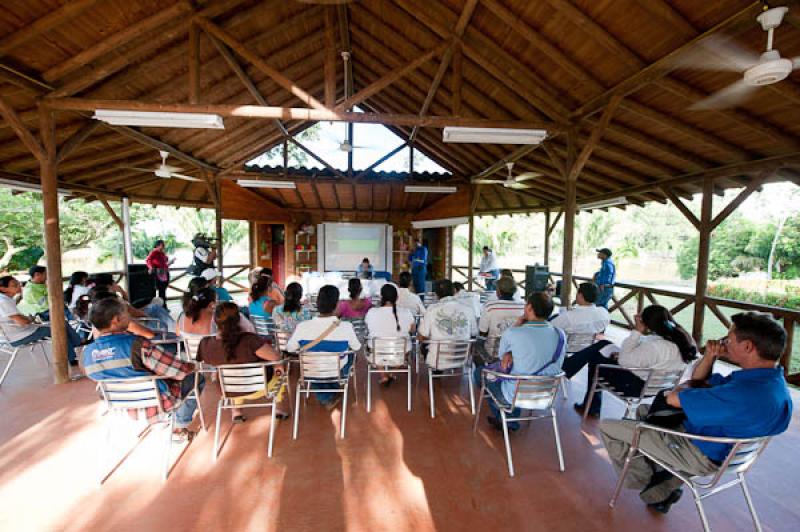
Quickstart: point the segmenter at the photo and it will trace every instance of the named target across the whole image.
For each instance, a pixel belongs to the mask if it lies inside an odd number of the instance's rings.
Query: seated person
[[[374,267],[370,263],[369,259],[366,256],[358,266],[356,272],[358,278],[365,279],[372,279],[374,274]]]
[[[524,292],[521,287],[517,284],[517,288],[513,297],[514,301],[517,301],[525,304]],[[500,277],[506,277],[516,282],[514,278],[512,270],[507,268],[505,269],[501,269],[500,273]]]
[[[467,291],[462,283],[458,282],[453,282],[454,293],[454,297],[460,302],[470,307],[477,319],[481,313],[480,294]]]
[[[564,333],[548,322],[547,317],[553,312],[553,303],[548,294],[541,292],[536,292],[531,294],[524,308],[524,316],[517,319],[517,325],[507,329],[502,333],[498,352],[500,356],[500,370],[511,375],[531,375],[552,376],[561,374],[561,366],[565,355],[566,339]],[[503,407],[509,406],[513,399],[517,382],[510,380],[487,379],[485,384],[496,401],[500,402]],[[493,400],[487,401],[493,413],[487,420],[494,428],[502,430],[502,424],[499,409]],[[481,372],[485,366],[480,365],[475,367],[474,379],[480,387]],[[508,427],[513,431],[519,430],[519,422],[511,422]],[[519,417],[520,409],[515,408],[509,417]]]
[[[277,327],[286,331],[293,331],[298,322],[312,319],[309,310],[302,305],[303,289],[299,283],[294,282],[287,285],[285,293],[285,302],[274,309],[272,315],[274,321]]]
[[[725,339],[707,342],[703,359],[695,366],[691,379],[666,395],[667,404],[683,410],[686,419],[678,430],[695,435],[737,438],[752,438],[776,435],[786,431],[792,416],[792,402],[779,361],[785,349],[787,335],[781,324],[765,313],[745,312],[732,316],[732,324]],[[641,448],[688,476],[714,474],[731,449],[731,445],[690,440],[677,436],[643,431],[638,444]],[[630,461],[626,487],[641,490],[640,498],[655,510],[665,514],[681,495],[681,481],[657,467],[647,457]],[[602,439],[613,464],[620,471],[628,454],[637,420],[603,420],[600,425]],[[724,377],[712,372],[715,361],[722,356],[741,368]],[[643,404],[638,413],[643,416],[648,407]]]
[[[88,318],[90,321],[90,312],[92,307],[102,300],[109,299],[121,301],[127,307],[129,316],[133,313],[137,313],[141,316],[142,312],[130,306],[130,304],[119,296],[119,294],[104,290],[103,287],[93,287],[89,293],[90,301]],[[128,330],[129,333],[151,340],[156,339],[156,332],[140,323],[134,318],[129,321]],[[96,339],[99,335],[99,331],[93,327],[92,337]]]
[[[594,304],[600,294],[599,288],[593,282],[584,282],[579,285],[576,297],[576,307],[563,311],[551,319],[553,326],[563,330],[568,336],[568,353],[578,351],[587,345],[580,346],[572,341],[576,334],[583,337],[596,336],[603,333],[610,323],[610,315],[605,307],[599,307]]]
[[[268,294],[277,304],[283,303],[284,293],[280,286],[274,281],[272,269],[270,268],[262,268],[258,273],[258,278],[265,278],[268,282],[269,287]]]
[[[585,405],[594,380],[596,366],[600,364],[613,364],[632,369],[680,370],[697,357],[697,350],[693,340],[686,330],[677,323],[667,309],[659,305],[650,305],[643,310],[642,314],[635,316],[636,327],[623,342],[618,353],[607,354],[613,347],[606,349],[612,343],[604,340],[596,343],[570,356],[564,361],[563,369],[567,378],[571,378],[581,370],[584,366],[588,365],[587,391],[583,402],[574,405],[577,410],[582,412],[584,408],[589,407],[589,415],[598,416],[601,408],[601,393],[596,393],[591,405]],[[604,375],[605,380],[610,382],[614,388],[626,395],[639,395],[645,382],[634,373],[614,371]]]
[[[299,322],[287,345],[287,350],[291,353],[296,353],[309,343],[321,340],[308,350],[315,352],[335,352],[356,351],[361,348],[361,344],[356,335],[352,324],[345,321],[341,321],[334,315],[339,299],[339,291],[337,287],[330,285],[324,285],[319,291],[317,299],[318,316],[306,321]],[[315,393],[319,402],[329,410],[335,408],[341,400],[341,394],[320,391]],[[346,362],[342,368],[342,376],[347,375],[354,361],[353,355],[348,353]],[[313,389],[338,388],[336,383],[329,384],[315,384]]]
[[[64,292],[64,302],[70,310],[74,310],[80,297],[88,294],[91,288],[89,285],[89,273],[81,271],[76,271],[71,274],[68,287]]]
[[[376,338],[409,338],[407,345],[410,351],[411,345],[409,335],[413,332],[415,325],[415,319],[408,310],[397,306],[398,293],[396,287],[391,284],[385,284],[381,289],[381,306],[372,308],[366,313],[365,321],[369,334],[369,342],[368,347],[372,348],[372,340]],[[394,374],[382,374],[380,383],[385,386],[389,386],[396,378]]]
[[[217,301],[224,302],[233,301],[233,298],[226,288],[218,286],[218,275],[217,270],[213,268],[209,268],[202,272],[201,277],[207,281],[209,287],[211,287],[216,292],[216,296]]]
[[[439,300],[428,307],[425,314],[421,320],[418,331],[418,338],[421,343],[430,340],[449,340],[468,341],[478,334],[477,320],[471,308],[455,300],[453,284],[450,280],[445,279],[435,283],[435,292]],[[434,366],[436,362],[436,348],[428,349],[428,345],[423,344],[422,349],[427,355],[426,363],[430,366]]]
[[[49,321],[49,311],[47,282],[47,271],[45,267],[41,266],[32,266],[29,270],[30,279],[25,285],[22,291],[22,297],[18,304],[19,310],[28,315],[35,316],[39,316],[45,321]]]
[[[118,294],[123,299],[127,301],[129,300],[128,294],[114,279],[112,274],[108,273],[97,273],[90,276],[89,284],[96,288],[101,288],[105,291],[109,291]]]
[[[412,277],[410,272],[401,272],[398,279],[398,299],[397,303],[398,307],[408,309],[413,315],[418,316],[424,315],[426,310],[424,305],[418,295],[411,291]]]
[[[20,312],[14,299],[21,291],[20,283],[12,276],[2,276],[0,280],[0,331],[12,347],[17,347],[27,345],[46,338],[51,338],[51,326],[37,325],[32,318],[24,315]],[[69,364],[73,366],[77,365],[75,348],[81,344],[81,339],[72,327],[66,326],[67,338],[67,353]]]
[[[213,312],[213,326],[216,336],[203,338],[198,346],[197,360],[215,366],[233,364],[245,364],[266,361],[276,361],[281,359],[281,355],[271,347],[268,341],[251,331],[247,331],[242,328],[242,318],[237,305],[229,302],[221,302]],[[233,409],[233,423],[241,423],[246,421],[240,409]],[[276,417],[283,419],[289,418],[287,412],[276,405]],[[267,378],[272,379],[274,367],[267,367]]]
[[[499,340],[505,330],[512,326],[524,315],[526,303],[514,301],[514,294],[516,290],[516,284],[511,278],[501,277],[496,284],[497,299],[486,303],[482,310],[478,324],[479,334],[486,337],[486,355],[493,355]]]
[[[213,318],[215,306],[217,305],[216,292],[209,286],[193,294],[189,293],[185,294],[183,300],[183,310],[176,323],[176,331],[177,336],[194,335],[208,336],[216,334],[216,326]],[[255,333],[255,328],[249,320],[240,314],[240,327],[244,332]]]
[[[272,311],[278,303],[269,295],[271,288],[270,280],[261,276],[252,287],[248,298],[249,304],[248,306],[250,318],[257,317],[267,319],[271,318]]]
[[[355,278],[348,281],[348,288],[350,299],[339,302],[336,313],[339,318],[348,319],[363,319],[368,311],[372,306],[370,298],[360,298],[363,291],[362,282]]]
[[[202,276],[194,277],[189,281],[187,287],[187,291],[191,294],[195,293],[201,289],[208,287],[209,285],[208,281]]]
[[[156,319],[159,323],[160,328],[169,332],[174,332],[175,328],[175,322],[168,309],[164,307],[163,302],[158,298],[153,298],[149,301],[145,299],[137,302],[130,302],[127,292],[115,281],[110,273],[101,273],[94,276],[94,289],[100,291],[116,293],[125,300],[129,302],[129,312],[132,318],[143,318],[147,317]]]
[[[96,381],[107,379],[127,379],[156,375],[169,378],[158,383],[162,406],[166,410],[172,409],[179,399],[185,398],[193,390],[196,376],[194,364],[183,361],[153,345],[146,339],[126,332],[131,321],[127,304],[118,298],[110,297],[93,304],[90,314],[90,321],[99,334],[96,340],[85,348],[82,355],[84,368],[88,377]],[[193,398],[182,402],[175,412],[175,427],[173,438],[179,440],[191,439],[193,433],[187,429],[191,423],[197,404]],[[145,414],[150,422],[157,421],[158,411],[154,406],[146,409]],[[200,387],[203,383],[201,378]]]

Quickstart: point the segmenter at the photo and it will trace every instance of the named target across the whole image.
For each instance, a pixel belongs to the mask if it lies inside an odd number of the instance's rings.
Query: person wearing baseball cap
[[[599,271],[594,274],[594,282],[598,285],[600,292],[600,296],[595,302],[595,306],[606,308],[613,295],[613,288],[616,276],[616,268],[614,262],[611,260],[612,252],[609,248],[600,248],[595,250],[597,251],[597,256],[601,261],[601,267]]]

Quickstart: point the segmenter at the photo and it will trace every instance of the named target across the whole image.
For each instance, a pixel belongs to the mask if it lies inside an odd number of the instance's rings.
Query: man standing
[[[732,316],[732,325],[725,340],[707,342],[703,359],[695,367],[691,380],[666,395],[667,404],[683,410],[685,419],[680,430],[690,434],[715,437],[752,438],[775,435],[786,431],[792,416],[792,403],[779,361],[785,347],[787,335],[783,327],[767,313],[747,312]],[[688,476],[704,476],[714,474],[731,449],[729,444],[688,440],[682,437],[644,429],[640,435],[639,446],[653,456]],[[642,490],[639,497],[657,512],[666,513],[680,497],[682,481],[661,469],[647,458],[630,461],[626,487]],[[619,472],[624,464],[638,420],[605,420],[600,425],[602,438],[610,458]],[[715,361],[722,356],[742,368],[726,376],[712,372]],[[639,412],[640,416],[647,412],[647,406],[641,406]]]
[[[613,294],[613,287],[615,283],[616,275],[615,263],[611,259],[612,253],[609,248],[601,248],[596,250],[597,256],[601,261],[601,267],[599,271],[594,274],[594,280],[600,290],[600,295],[595,304],[599,307],[607,308],[609,302],[612,298]]]
[[[479,275],[485,278],[487,291],[495,291],[495,284],[500,275],[500,269],[496,257],[493,252],[488,246],[484,246],[482,249],[483,256],[480,263],[479,271]]]
[[[418,237],[415,242],[415,248],[408,258],[411,265],[414,288],[417,294],[421,294],[425,293],[425,285],[428,256],[428,249]]]

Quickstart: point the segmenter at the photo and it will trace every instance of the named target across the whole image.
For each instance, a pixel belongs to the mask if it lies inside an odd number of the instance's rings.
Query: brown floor
[[[179,458],[176,450],[174,470],[166,484],[160,478],[162,440],[156,432],[143,441],[102,487],[98,487],[97,457],[103,443],[104,419],[92,383],[85,380],[66,385],[52,385],[42,359],[22,356],[0,391],[0,530],[70,531],[219,530],[545,530],[549,531],[672,530],[700,530],[700,523],[688,492],[666,517],[646,510],[633,491],[624,491],[615,511],[606,506],[616,479],[597,434],[597,421],[590,421],[584,432],[569,401],[557,401],[567,472],[559,473],[550,423],[542,420],[512,436],[517,478],[507,476],[501,434],[490,429],[482,419],[478,433],[473,436],[465,382],[437,385],[437,419],[430,419],[425,385],[415,393],[413,413],[405,411],[405,388],[401,383],[388,390],[376,389],[372,414],[366,414],[363,374],[358,405],[349,404],[347,439],[338,440],[339,411],[327,412],[311,400],[303,412],[299,440],[292,441],[290,421],[278,425],[273,459],[266,458],[267,416],[259,416],[233,429],[217,463],[210,461],[214,430],[199,435]],[[795,421],[788,433],[774,440],[750,475],[751,489],[766,530],[800,530],[800,467],[796,458],[800,444],[800,428]],[[753,530],[740,492],[732,490],[709,499],[706,504],[711,523],[716,531]],[[210,385],[202,400],[208,420],[214,421],[217,393]],[[603,416],[620,416],[619,406],[607,401]],[[583,374],[572,385],[572,400],[582,393]]]

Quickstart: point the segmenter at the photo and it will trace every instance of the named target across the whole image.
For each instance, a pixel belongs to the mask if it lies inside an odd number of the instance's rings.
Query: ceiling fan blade
[[[759,60],[759,55],[735,43],[731,38],[716,36],[710,36],[685,53],[681,54],[670,62],[673,68],[681,69],[742,72],[755,65]]]
[[[512,183],[514,184],[509,184],[505,185],[507,189],[508,188],[518,190],[522,190],[526,189],[535,188],[533,185],[521,183]]]
[[[186,175],[177,173],[170,173],[170,177],[173,178],[183,179],[184,180],[196,182],[200,182],[204,181],[202,179]]]
[[[505,180],[493,180],[483,179],[479,179],[477,180],[473,180],[472,183],[475,184],[501,184],[505,183]]]
[[[528,180],[536,179],[537,178],[542,177],[543,174],[536,172],[526,172],[521,174],[520,174],[514,178],[516,182],[522,182]]]
[[[149,168],[151,169],[146,168],[134,167],[120,166],[117,168],[122,169],[131,170],[148,173],[153,173],[158,169],[156,168]]]
[[[793,62],[793,69],[800,69],[800,56],[795,57],[789,59]]]
[[[714,93],[708,97],[690,106],[689,109],[695,111],[723,109],[736,106],[748,99],[758,87],[747,85],[744,80],[740,80]]]
[[[171,173],[180,172],[184,171],[181,168],[168,165],[163,165],[159,168],[162,170]]]

